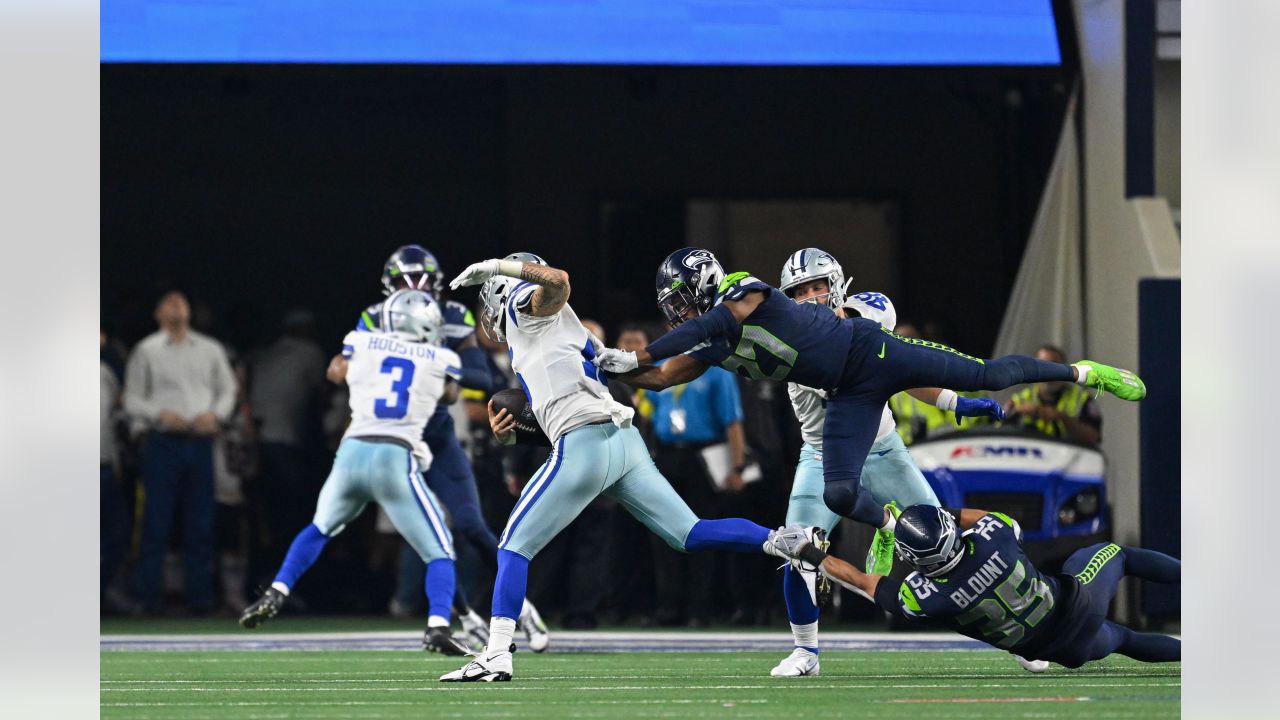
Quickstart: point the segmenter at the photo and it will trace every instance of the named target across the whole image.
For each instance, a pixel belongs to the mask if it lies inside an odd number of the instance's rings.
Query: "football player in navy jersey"
[[[980,516],[969,530],[961,531],[950,512],[930,505],[914,505],[901,512],[896,525],[896,551],[914,570],[899,586],[877,574],[867,574],[834,556],[829,556],[813,544],[814,529],[791,525],[770,537],[778,551],[873,600],[880,608],[901,618],[931,622],[1030,660],[1050,661],[1071,668],[1118,653],[1143,662],[1180,661],[1181,640],[1166,635],[1138,632],[1107,619],[1108,608],[1120,580],[1126,576],[1167,584],[1181,583],[1181,563],[1177,558],[1149,550],[1103,542],[1077,551],[1064,563],[1062,574],[1052,575],[1040,572],[1022,551],[1020,529],[1015,520],[996,512]]]
[[[457,541],[468,543],[497,571],[497,538],[484,521],[472,470],[464,449],[457,437],[454,422],[446,407],[441,406],[430,419],[422,435],[435,459],[426,474],[426,484],[441,500],[449,511]],[[458,354],[462,363],[461,386],[487,392],[492,390],[492,375],[486,354],[475,339],[475,320],[471,311],[461,303],[445,298],[444,274],[434,254],[419,245],[406,245],[397,249],[384,264],[382,283],[386,296],[402,288],[422,289],[438,300],[444,317],[443,345]],[[487,623],[468,606],[464,589],[459,581],[454,608],[474,645],[484,645],[487,641]],[[535,607],[526,600],[519,621],[530,648],[536,652],[544,651],[549,643],[549,634]],[[381,305],[381,301],[369,306],[360,316],[356,325],[357,331],[377,331]],[[330,364],[330,379],[340,370],[343,360],[340,354]]]
[[[603,349],[593,362],[637,387],[660,389],[688,382],[716,364],[750,379],[784,380],[827,392],[824,438],[824,502],[834,513],[866,523],[886,533],[893,531],[894,517],[860,488],[861,469],[875,438],[883,406],[893,394],[907,389],[939,387],[963,391],[1003,389],[1018,384],[1051,380],[1076,382],[1133,401],[1142,400],[1147,390],[1135,373],[1088,361],[1068,365],[1015,355],[985,361],[933,342],[903,337],[867,318],[840,319],[828,307],[794,302],[783,293],[742,271],[726,275],[716,256],[704,249],[684,248],[669,255],[660,266],[656,277],[657,302],[673,330],[638,352]],[[889,567],[893,561],[888,542],[877,543],[886,556],[877,558],[877,567]]]

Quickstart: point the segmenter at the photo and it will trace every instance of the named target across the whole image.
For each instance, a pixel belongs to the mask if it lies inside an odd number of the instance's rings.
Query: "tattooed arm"
[[[566,304],[570,294],[569,276],[565,271],[547,266],[522,262],[518,277],[523,280],[535,283],[539,286],[532,296],[529,314],[534,316],[547,317],[558,313]]]

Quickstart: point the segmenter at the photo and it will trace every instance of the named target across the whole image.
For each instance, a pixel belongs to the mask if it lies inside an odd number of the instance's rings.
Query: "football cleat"
[[[517,621],[517,625],[523,630],[526,636],[529,649],[536,653],[544,652],[549,644],[549,633],[546,626],[534,605],[526,599],[524,602],[520,616]]]
[[[465,613],[459,615],[464,634],[472,648],[477,651],[483,651],[489,641],[489,632],[487,623],[473,610],[469,610]]]
[[[895,536],[893,531],[882,528],[877,530],[866,559],[866,571],[869,575],[873,573],[887,576],[891,572],[895,547]],[[895,520],[901,515],[895,502],[890,502],[885,508]]]
[[[440,676],[440,682],[506,682],[511,680],[513,671],[512,664],[512,653],[500,651],[486,653],[479,656],[460,669]]]
[[[796,647],[791,654],[784,659],[769,672],[772,677],[785,677],[818,676],[820,672],[819,655],[804,648]]]
[[[472,654],[471,650],[462,642],[455,638],[447,626],[429,627],[424,633],[423,642],[423,649],[429,652],[433,652],[449,656],[467,656]]]
[[[240,625],[247,629],[253,629],[266,620],[275,616],[283,605],[287,597],[274,587],[269,587],[260,598],[244,610],[239,620]]]
[[[1139,401],[1145,398],[1146,394],[1145,385],[1135,372],[1092,361],[1083,360],[1075,364],[1089,367],[1090,371],[1085,380],[1086,386],[1110,393],[1121,399],[1131,401]]]
[[[1048,669],[1050,662],[1042,660],[1029,660],[1017,655],[1013,655],[1023,669],[1029,672],[1037,674],[1045,672]]]

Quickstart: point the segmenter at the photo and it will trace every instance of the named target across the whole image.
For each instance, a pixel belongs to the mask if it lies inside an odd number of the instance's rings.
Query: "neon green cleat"
[[[866,572],[884,575],[888,575],[892,569],[895,547],[894,533],[890,530],[878,529],[876,533],[866,559]],[[884,507],[892,516],[895,520],[902,514],[894,501]]]
[[[1139,401],[1146,397],[1146,390],[1145,385],[1135,372],[1102,364],[1094,361],[1083,360],[1075,364],[1090,367],[1090,372],[1086,380],[1086,386],[1108,392],[1123,400],[1134,401]]]

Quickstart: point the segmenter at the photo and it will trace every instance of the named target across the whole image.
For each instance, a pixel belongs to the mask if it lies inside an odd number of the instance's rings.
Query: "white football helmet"
[[[443,336],[444,319],[440,307],[426,291],[413,289],[403,289],[395,292],[382,303],[379,329],[408,342],[439,344]]]
[[[847,283],[841,266],[831,254],[816,248],[805,248],[791,255],[786,262],[782,271],[779,288],[789,297],[793,297],[796,286],[818,279],[824,279],[828,281],[829,291],[826,297],[818,296],[811,300],[835,308],[843,305],[846,299]]]

